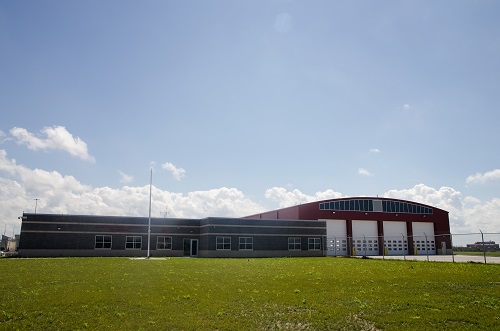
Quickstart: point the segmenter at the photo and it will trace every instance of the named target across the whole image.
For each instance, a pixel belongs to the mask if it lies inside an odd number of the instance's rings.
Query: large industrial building
[[[23,213],[18,255],[24,257],[59,256],[146,256],[149,247],[150,256],[233,257],[327,256],[447,254],[451,249],[449,220],[448,212],[434,207],[409,201],[384,198],[359,197],[327,200],[309,203],[240,218],[230,218],[210,217],[201,219],[155,218],[139,217],[68,215]]]

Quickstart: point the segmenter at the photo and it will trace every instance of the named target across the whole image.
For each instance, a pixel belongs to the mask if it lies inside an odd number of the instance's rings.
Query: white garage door
[[[325,220],[327,229],[327,255],[334,256],[346,256],[348,251],[347,239],[347,235],[346,220]]]
[[[401,255],[408,254],[408,246],[407,235],[406,222],[385,221],[383,222],[384,234],[384,243],[385,251],[387,255]]]
[[[436,251],[434,233],[434,227],[432,222],[412,222],[413,239],[413,243],[416,255],[424,255],[428,254],[435,255]]]
[[[362,221],[352,220],[353,243],[353,247],[355,250],[354,255],[362,256],[367,255],[379,255],[379,241],[376,221]]]

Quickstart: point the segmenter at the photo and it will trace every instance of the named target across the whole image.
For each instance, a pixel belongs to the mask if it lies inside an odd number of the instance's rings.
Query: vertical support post
[[[487,262],[486,257],[485,244],[484,240],[484,236],[483,232],[479,229],[479,230],[481,233],[483,252],[484,258],[484,263],[486,264]]]
[[[426,233],[424,233],[425,239],[425,246],[427,258],[428,263],[429,262],[429,258],[428,247],[427,237]]]
[[[402,243],[403,251],[404,261],[406,261],[406,251],[405,240],[404,235],[405,234],[401,233],[402,237]]]
[[[367,244],[366,240],[366,236],[364,234],[363,237],[364,238],[363,241],[364,253],[364,257],[366,257]]]
[[[383,248],[382,253],[383,251],[383,259],[385,259],[385,254],[386,248],[385,241],[383,237],[379,237],[379,243],[381,243]]]
[[[334,255],[336,258],[337,254],[336,249],[337,247],[336,242],[336,238],[334,235],[334,241],[333,239],[334,247]]]
[[[450,242],[451,248],[452,260],[453,264],[455,261],[454,257],[453,242],[452,235],[450,232]]]

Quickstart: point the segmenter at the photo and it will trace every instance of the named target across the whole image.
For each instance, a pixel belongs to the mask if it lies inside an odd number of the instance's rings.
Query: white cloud
[[[126,174],[121,171],[119,171],[120,178],[120,182],[123,183],[129,183],[133,182],[134,178],[135,177]]]
[[[408,110],[407,111],[412,109],[412,107],[408,104],[404,104],[403,107],[404,110]]]
[[[20,222],[17,218],[24,211],[33,213],[35,206],[34,198],[38,198],[38,212],[45,213],[95,214],[104,215],[147,216],[149,211],[149,185],[136,187],[124,186],[120,188],[100,187],[94,188],[82,183],[72,176],[64,176],[57,172],[28,168],[9,158],[4,150],[0,150],[0,223],[19,228]],[[383,196],[389,198],[396,198],[419,202],[440,208],[450,212],[451,233],[478,233],[480,228],[485,233],[500,232],[498,221],[500,217],[500,198],[494,198],[489,201],[482,201],[472,196],[464,196],[458,191],[450,187],[435,188],[420,184],[408,189],[389,190]],[[263,207],[250,199],[238,189],[223,187],[205,191],[195,191],[184,194],[166,191],[153,186],[152,197],[153,217],[162,217],[167,210],[169,217],[200,218],[211,216],[232,217],[241,217],[266,211]],[[327,190],[308,195],[297,189],[290,190],[280,187],[273,187],[265,191],[265,198],[274,202],[277,209],[309,202],[343,197],[342,193],[331,190]],[[470,236],[462,236],[468,242],[479,241]]]
[[[16,218],[24,212],[34,212],[35,204],[34,199],[39,198],[37,211],[43,213],[56,213],[138,216],[147,216],[149,211],[149,185],[137,187],[127,186],[118,189],[107,187],[94,188],[83,184],[71,176],[63,176],[57,172],[50,172],[38,169],[30,169],[22,165],[18,165],[15,160],[8,158],[5,150],[0,150],[0,211],[0,224],[14,224],[19,229],[20,221]],[[152,197],[153,217],[162,217],[167,210],[169,217],[201,218],[210,216],[233,217],[240,217],[257,213],[264,211],[263,207],[252,201],[237,189],[224,187],[205,191],[197,191],[184,194],[165,191],[153,186]]]
[[[380,153],[380,150],[377,148],[372,148],[368,151],[371,153]]]
[[[283,208],[295,205],[321,200],[337,198],[342,197],[341,193],[331,190],[327,190],[323,192],[316,192],[313,196],[302,193],[300,190],[296,189],[289,191],[287,189],[279,187],[272,187],[274,188],[267,189],[265,193],[265,198],[273,200],[278,202],[280,208]]]
[[[183,177],[185,177],[186,172],[183,168],[179,168],[169,162],[167,162],[163,164],[162,167],[163,168],[170,172],[176,180],[180,181]]]
[[[15,127],[10,130],[10,135],[14,137],[18,144],[25,145],[32,150],[46,150],[50,149],[55,150],[62,150],[67,152],[73,156],[80,158],[80,159],[94,163],[95,162],[95,158],[89,154],[87,144],[78,137],[74,137],[62,126],[56,126],[52,127],[46,127],[41,130],[41,133],[47,137],[45,138],[40,138],[29,132],[25,129]]]
[[[468,176],[466,180],[467,185],[468,184],[484,184],[488,182],[499,180],[500,180],[500,169],[494,169],[496,170],[489,171],[484,173],[484,174],[480,173],[476,173],[475,175]]]
[[[358,174],[364,176],[372,176],[372,174],[367,170],[363,168],[359,168],[358,170]]]

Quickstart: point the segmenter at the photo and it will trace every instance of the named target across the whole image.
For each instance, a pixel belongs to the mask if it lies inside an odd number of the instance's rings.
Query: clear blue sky
[[[449,210],[454,232],[484,229],[500,231],[500,156],[498,144],[500,140],[500,1],[58,1],[0,1],[0,153],[0,223],[19,226],[17,215],[34,209],[34,198],[39,198],[39,212],[97,213],[147,216],[146,192],[151,164],[154,169],[156,214],[167,211],[171,217],[242,216],[263,210],[330,197],[347,196],[391,196],[419,201]]]

